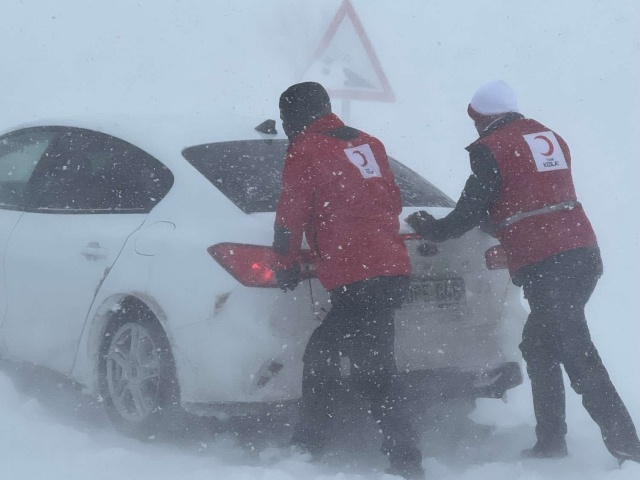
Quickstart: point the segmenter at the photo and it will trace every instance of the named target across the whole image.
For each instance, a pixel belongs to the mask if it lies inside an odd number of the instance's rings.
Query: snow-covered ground
[[[521,111],[562,133],[572,149],[577,190],[600,238],[606,272],[587,309],[593,336],[613,379],[636,422],[640,423],[638,288],[640,221],[636,207],[640,202],[637,142],[640,134],[640,3],[635,0],[534,0],[529,2],[457,0],[353,0],[398,99],[393,104],[354,102],[351,106],[351,124],[379,135],[391,153],[421,173],[456,198],[469,172],[463,146],[472,141],[475,133],[465,111],[469,98],[480,82],[503,77],[519,91]],[[4,0],[0,49],[3,59],[0,80],[0,129],[34,118],[89,112],[169,112],[209,111],[274,117],[279,92],[298,79],[341,1],[337,0],[205,1],[155,0],[88,2],[81,0]],[[191,438],[144,444],[115,434],[100,409],[63,382],[6,365],[0,371],[0,474],[3,479],[253,479],[379,479],[385,464],[373,447],[344,467],[340,460],[316,464],[265,445],[285,439],[282,432],[255,434],[263,439],[254,451],[250,447],[251,427],[239,436],[229,432],[215,435],[195,426]],[[527,383],[509,393],[509,401],[481,400],[471,418],[493,428],[474,428],[460,441],[456,454],[425,459],[428,478],[512,480],[571,479],[638,480],[640,465],[624,464],[621,470],[605,450],[596,427],[581,407],[580,398],[568,390],[570,458],[557,461],[519,461],[517,452],[533,443],[533,419]],[[425,436],[424,451],[437,450]]]

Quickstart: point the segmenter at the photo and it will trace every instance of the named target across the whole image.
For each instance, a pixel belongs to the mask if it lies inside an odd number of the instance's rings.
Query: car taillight
[[[235,243],[220,243],[207,248],[208,253],[231,275],[244,286],[253,287],[277,287],[275,272],[272,267],[276,260],[276,256],[272,248],[267,246]],[[301,279],[312,278],[316,276],[314,271],[310,264],[306,263],[302,266]],[[308,252],[303,252],[303,258],[308,258]]]
[[[487,268],[490,270],[504,269],[508,268],[507,259],[504,249],[501,244],[490,248],[485,252],[485,257]]]

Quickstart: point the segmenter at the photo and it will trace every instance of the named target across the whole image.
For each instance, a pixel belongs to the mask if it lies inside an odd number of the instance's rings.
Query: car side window
[[[17,210],[24,207],[25,200],[28,183],[37,164],[55,136],[52,132],[41,129],[27,129],[11,133],[0,138],[0,208]]]
[[[95,131],[80,129],[70,129],[61,134],[54,148],[48,153],[44,162],[44,168],[38,170],[38,174],[33,183],[31,207],[41,212],[62,213],[147,213],[166,195],[173,183],[173,176],[167,167],[153,157],[137,147],[120,139]]]

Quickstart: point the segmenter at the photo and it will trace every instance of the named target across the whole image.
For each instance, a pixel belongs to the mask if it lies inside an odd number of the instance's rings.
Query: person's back
[[[401,211],[400,193],[390,169],[384,147],[379,140],[361,131],[345,126],[337,116],[329,114],[314,122],[293,139],[289,148],[283,177],[285,188],[291,184],[290,191],[284,191],[277,210],[280,217],[288,215],[289,211],[300,208],[299,198],[311,188],[311,221],[305,225],[306,238],[316,257],[318,274],[324,286],[329,290],[339,286],[378,276],[407,275],[410,269],[406,248],[399,234],[399,215]],[[289,177],[295,177],[295,181],[288,182]]]
[[[570,150],[562,137],[537,121],[512,112],[494,124],[497,128],[491,129],[468,147],[469,152],[483,147],[490,151],[501,177],[500,186],[497,197],[491,206],[489,212],[497,237],[507,252],[510,270],[513,275],[524,266],[534,264],[557,253],[580,248],[597,246],[596,236],[582,206],[577,199],[572,177]]]

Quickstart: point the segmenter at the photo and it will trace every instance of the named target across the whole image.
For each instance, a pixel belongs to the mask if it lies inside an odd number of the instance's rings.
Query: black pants
[[[330,439],[331,420],[334,415],[342,387],[342,378],[340,372],[340,356],[349,357],[352,383],[370,404],[371,414],[380,427],[384,437],[382,451],[390,456],[392,462],[419,461],[420,454],[415,446],[417,439],[409,423],[403,403],[403,386],[398,378],[394,355],[394,310],[399,307],[408,288],[408,277],[395,277],[378,277],[338,288],[330,292],[331,309],[321,324],[312,334],[303,357],[304,367],[302,386],[302,403],[299,421],[295,428],[293,441],[313,451],[321,451]]]
[[[536,431],[539,442],[565,435],[567,430],[565,419],[565,393],[561,368],[562,363],[574,389],[582,397],[582,403],[592,418],[600,427],[604,441],[609,451],[616,456],[616,452],[640,451],[640,443],[633,423],[627,410],[610,379],[609,375],[591,339],[584,312],[585,307],[603,270],[599,250],[582,248],[562,253],[519,271],[513,281],[523,286],[524,294],[530,304],[531,312],[524,327],[521,349],[531,381],[534,409],[537,422]]]

